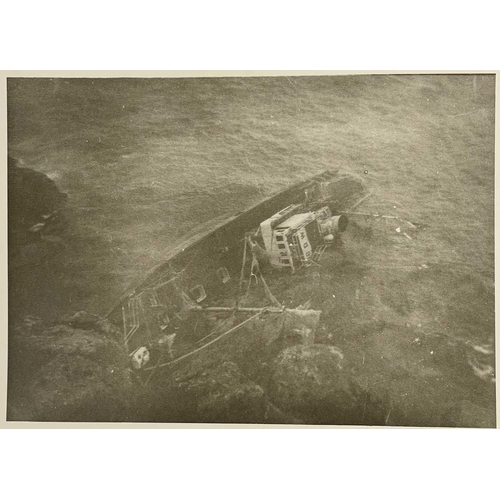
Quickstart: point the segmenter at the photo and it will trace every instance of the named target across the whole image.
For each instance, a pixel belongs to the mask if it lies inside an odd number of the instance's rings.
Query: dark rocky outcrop
[[[10,323],[20,320],[28,314],[32,314],[45,318],[49,317],[56,318],[61,309],[55,310],[54,303],[60,303],[67,307],[68,298],[66,293],[62,290],[60,278],[64,273],[63,255],[67,248],[67,222],[65,204],[68,195],[60,192],[55,183],[46,175],[32,169],[22,167],[18,161],[9,156],[8,163],[8,241],[9,263],[9,313]]]
[[[197,419],[201,422],[229,422],[242,423],[263,422],[265,411],[265,396],[263,388],[245,377],[234,362],[225,362],[213,369],[203,371],[197,378],[184,382],[180,379],[178,386],[195,396],[197,403]]]
[[[266,423],[270,414],[273,419],[280,410],[271,411],[263,388],[244,376],[237,364],[229,360],[201,368],[188,364],[180,370],[170,374],[166,373],[148,385],[139,388],[133,417],[134,421],[155,422],[221,423]]]
[[[273,374],[270,382],[269,393],[270,398],[279,408],[296,416],[304,423],[323,424],[362,424],[383,425],[384,419],[383,406],[356,382],[350,374],[342,352],[337,347],[321,344],[314,345],[299,345],[286,349],[275,359]]]
[[[47,421],[126,421],[129,413],[132,386],[125,349],[119,339],[120,333],[105,319],[83,312],[65,316],[59,324],[46,325],[38,319],[29,317],[10,330],[9,352],[8,420]]]
[[[23,246],[38,242],[43,234],[47,234],[47,229],[56,218],[56,212],[67,199],[67,195],[60,192],[54,181],[44,174],[29,168],[21,167],[19,161],[9,156],[8,161],[8,211],[9,247],[13,256],[18,255]]]
[[[456,427],[475,428],[496,428],[496,420],[494,416],[488,408],[480,405],[475,404],[469,401],[462,401],[456,404],[449,413],[448,420],[445,421],[445,425]]]

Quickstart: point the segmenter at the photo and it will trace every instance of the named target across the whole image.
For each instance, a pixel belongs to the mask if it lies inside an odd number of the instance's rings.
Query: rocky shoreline
[[[384,408],[364,391],[343,368],[344,356],[339,349],[324,344],[304,345],[298,344],[279,350],[281,346],[270,346],[267,357],[253,360],[268,372],[258,383],[248,378],[237,360],[220,361],[200,370],[194,362],[162,378],[146,389],[137,383],[121,340],[121,332],[104,318],[83,311],[63,317],[57,324],[47,324],[37,318],[27,317],[12,329],[9,356],[9,420],[35,421],[146,422],[263,423],[384,424]]]
[[[53,309],[54,293],[64,294],[57,285],[58,252],[65,252],[64,204],[67,198],[48,177],[9,159],[9,328],[8,421],[154,422],[385,425],[495,427],[493,353],[490,336],[494,323],[494,291],[469,270],[434,264],[393,267],[376,259],[401,245],[398,232],[388,236],[387,227],[365,222],[352,225],[345,242],[347,259],[334,255],[324,256],[323,267],[313,270],[307,280],[277,277],[277,288],[286,290],[287,303],[296,304],[305,297],[311,297],[315,308],[324,311],[312,345],[304,345],[301,338],[286,343],[272,325],[251,325],[269,341],[237,354],[217,349],[208,365],[200,366],[193,360],[172,373],[166,373],[145,388],[138,384],[121,341],[121,331],[104,318],[82,311],[48,319],[36,312]],[[425,236],[415,230],[412,241]]]

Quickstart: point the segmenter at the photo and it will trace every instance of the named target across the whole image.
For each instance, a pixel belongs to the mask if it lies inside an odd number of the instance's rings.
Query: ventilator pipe
[[[348,225],[348,219],[345,215],[341,214],[343,215],[334,216],[331,218],[332,222],[332,228],[333,232],[338,232],[340,233],[345,231]]]
[[[326,233],[332,235],[344,232],[347,227],[348,223],[348,218],[344,215],[337,215],[339,216],[334,216],[321,223],[324,233],[322,234]]]

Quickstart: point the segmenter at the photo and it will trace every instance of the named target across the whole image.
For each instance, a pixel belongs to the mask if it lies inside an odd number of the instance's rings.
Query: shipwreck
[[[315,329],[320,319],[321,311],[311,309],[309,297],[301,297],[300,303],[286,306],[272,290],[286,288],[288,275],[308,280],[307,268],[319,265],[323,254],[338,247],[342,234],[348,227],[348,219],[342,212],[358,204],[367,196],[361,179],[337,170],[328,170],[276,193],[236,215],[214,223],[185,241],[165,257],[165,261],[138,284],[125,293],[108,314],[109,319],[120,328],[130,361],[130,368],[139,384],[146,385],[166,371],[176,370],[188,360],[202,365],[205,359],[213,362],[219,355],[227,359],[235,353],[245,355],[245,346],[270,340],[262,337],[262,329],[252,330],[250,324],[267,317],[278,317],[279,328],[273,330],[273,335],[294,335],[302,342],[313,342]]]

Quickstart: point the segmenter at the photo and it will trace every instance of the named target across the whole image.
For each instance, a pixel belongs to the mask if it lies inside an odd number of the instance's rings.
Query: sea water
[[[23,313],[53,318],[67,311],[85,309],[103,315],[124,291],[152,267],[162,262],[166,253],[192,231],[202,230],[212,219],[241,210],[285,186],[326,169],[341,168],[363,177],[373,196],[357,211],[383,214],[418,222],[421,233],[403,248],[389,244],[402,230],[388,225],[389,238],[382,259],[387,267],[431,265],[442,266],[452,273],[469,273],[490,292],[477,298],[477,307],[489,321],[493,317],[494,195],[494,75],[369,75],[361,76],[148,79],[66,78],[8,79],[8,154],[21,160],[25,166],[45,173],[68,195],[62,244],[44,265],[29,292],[10,305]],[[475,347],[469,361],[479,377],[492,378],[492,363],[473,362],[492,351],[494,331],[478,323],[481,332],[471,342]],[[429,284],[418,292],[446,302],[447,297]]]

